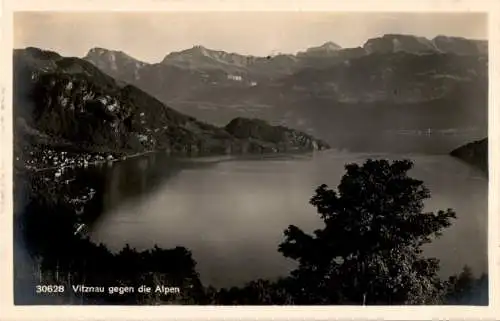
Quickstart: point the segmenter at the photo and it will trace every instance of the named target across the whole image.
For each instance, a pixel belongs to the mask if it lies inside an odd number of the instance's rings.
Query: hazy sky
[[[158,62],[169,52],[186,49],[198,44],[213,49],[263,56],[280,52],[287,53],[294,53],[308,47],[320,45],[327,41],[332,41],[343,47],[352,47],[361,46],[367,39],[389,33],[412,34],[431,38],[437,35],[459,36],[468,38],[487,39],[487,23],[485,14],[457,13],[436,13],[432,14],[404,13],[329,13],[325,12],[283,13],[270,12],[170,13],[59,13],[53,12],[35,13],[26,12],[14,14],[14,48],[21,48],[31,46],[53,50],[65,56],[84,56],[91,47],[99,47],[123,51],[134,57],[149,62]]]

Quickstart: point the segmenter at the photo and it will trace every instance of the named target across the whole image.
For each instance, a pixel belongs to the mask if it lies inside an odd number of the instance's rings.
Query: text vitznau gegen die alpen
[[[138,287],[126,286],[108,286],[110,287],[98,286],[73,285],[69,289],[75,293],[99,293],[113,295],[121,295],[133,293],[153,294],[151,293],[167,295],[172,294],[178,294],[181,292],[179,287],[173,287],[161,285],[157,285],[153,287],[142,285]],[[39,294],[64,293],[68,289],[63,285],[36,285],[36,293]]]

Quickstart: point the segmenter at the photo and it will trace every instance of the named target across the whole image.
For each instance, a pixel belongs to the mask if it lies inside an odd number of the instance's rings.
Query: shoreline
[[[105,163],[111,163],[125,160],[145,155],[152,153],[159,152],[157,151],[145,151],[147,152],[142,152],[123,156],[119,158],[114,158],[111,160],[101,160],[89,162],[87,163],[87,167]],[[56,166],[40,168],[36,168],[31,170],[27,168],[27,171],[31,171],[37,173],[45,172],[55,170],[63,170],[67,168],[83,168],[86,166],[72,165],[67,165],[63,166]],[[26,170],[26,167],[22,169]]]
[[[280,152],[256,153],[252,153],[216,154],[195,155],[187,156],[181,153],[177,154],[173,153],[169,153],[169,158],[192,162],[200,162],[204,163],[229,161],[238,160],[247,160],[278,159],[288,157],[306,156],[307,155],[312,156],[316,153],[321,152],[335,151],[341,154],[345,153],[347,151],[328,148],[330,149]],[[126,155],[108,160],[107,159],[88,162],[87,166],[77,165],[54,166],[48,167],[27,169],[25,166],[17,171],[21,172],[25,172],[40,173],[59,170],[83,168],[99,165],[99,164],[120,162],[154,153],[164,153],[167,151],[157,150],[150,150],[142,152]],[[446,154],[439,154],[433,155],[447,156],[461,161],[475,168],[478,167],[465,160],[450,153]],[[352,152],[350,153],[362,156],[375,154],[381,156],[391,156],[394,154],[388,153],[360,153]],[[403,155],[407,156],[412,155],[404,153]]]
[[[228,161],[241,158],[248,159],[273,158],[311,154],[328,150],[331,150],[327,148],[326,149],[316,150],[315,149],[309,150],[281,152],[255,153],[242,153],[204,154],[206,155],[201,154],[188,156],[182,153],[177,154],[175,153],[169,153],[169,157],[183,160],[212,162]],[[24,166],[17,171],[24,172],[41,173],[45,172],[69,169],[84,168],[101,164],[119,162],[155,153],[164,153],[168,151],[156,150],[150,150],[127,155],[126,155],[108,160],[107,159],[88,162],[86,166],[78,165],[55,166],[38,168],[27,168]]]

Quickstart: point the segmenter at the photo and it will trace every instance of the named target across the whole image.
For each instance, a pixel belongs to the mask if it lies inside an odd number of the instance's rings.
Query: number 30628
[[[65,289],[63,285],[37,285],[36,288],[36,292],[37,294],[50,293],[60,293],[64,292]]]

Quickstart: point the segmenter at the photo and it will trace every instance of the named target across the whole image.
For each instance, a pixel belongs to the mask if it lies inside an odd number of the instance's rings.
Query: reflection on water
[[[176,175],[184,168],[188,168],[193,165],[187,162],[180,161],[165,154],[159,153],[152,153],[150,154],[115,163],[105,163],[83,170],[75,170],[76,182],[90,186],[96,189],[96,195],[93,202],[89,203],[85,213],[87,217],[86,221],[94,224],[101,218],[103,213],[106,213],[116,206],[122,206],[144,196],[158,188],[163,182]]]
[[[424,181],[431,191],[433,197],[425,204],[429,210],[452,208],[456,210],[458,219],[442,238],[428,248],[426,252],[442,259],[443,274],[459,271],[465,263],[472,266],[475,272],[487,271],[487,179],[482,173],[449,156],[356,154],[328,151],[310,155],[261,159],[231,159],[175,160],[161,154],[152,154],[86,171],[82,174],[100,184],[101,207],[91,230],[91,238],[97,242],[103,242],[112,250],[119,250],[127,243],[139,249],[149,248],[156,244],[165,248],[181,245],[191,249],[203,282],[216,286],[238,285],[256,278],[270,278],[282,275],[294,267],[294,263],[284,258],[277,251],[278,244],[283,240],[283,230],[292,223],[307,231],[320,227],[321,222],[313,207],[308,202],[316,187],[323,183],[336,188],[344,172],[344,165],[349,162],[362,162],[367,158],[382,157],[392,159],[410,158],[417,164],[411,175]]]

